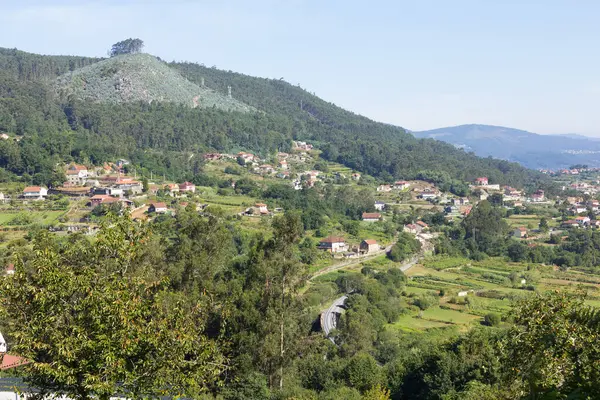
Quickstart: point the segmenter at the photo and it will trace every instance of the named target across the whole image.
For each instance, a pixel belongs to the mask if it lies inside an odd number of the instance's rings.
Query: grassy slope
[[[62,99],[72,94],[79,99],[96,102],[118,103],[123,102],[151,101],[182,103],[190,106],[209,107],[215,106],[223,110],[248,112],[252,109],[246,105],[208,88],[203,88],[183,78],[178,72],[159,60],[155,57],[147,54],[135,54],[118,56],[95,63],[65,74],[59,77],[56,82],[56,90]]]

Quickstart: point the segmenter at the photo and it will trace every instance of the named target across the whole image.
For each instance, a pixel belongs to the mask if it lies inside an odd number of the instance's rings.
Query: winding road
[[[347,298],[348,297],[344,295],[334,301],[332,305],[324,312],[321,315],[321,325],[323,330],[328,338],[335,344],[334,338],[329,337],[330,332],[336,328],[338,315],[342,313],[344,304]]]
[[[344,295],[334,301],[332,305],[325,311],[321,314],[320,321],[322,329],[326,336],[335,344],[334,338],[328,336],[336,328],[339,315],[344,311],[344,304],[348,296]],[[430,250],[430,244],[428,239],[418,236],[417,237],[421,242],[423,251],[416,256],[403,263],[399,268],[403,272],[407,271],[416,264],[425,256],[425,250]],[[346,264],[344,265],[336,265],[335,268],[331,269],[332,267],[325,269],[329,272],[339,269],[350,264]],[[364,258],[360,260],[353,260],[355,263],[359,263],[365,260]],[[386,252],[391,249],[391,245],[386,248]]]

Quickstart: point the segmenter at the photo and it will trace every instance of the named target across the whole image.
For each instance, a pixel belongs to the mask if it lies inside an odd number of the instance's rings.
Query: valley
[[[559,168],[534,171],[500,158],[482,158],[431,138],[417,139],[400,127],[379,123],[343,109],[281,79],[264,79],[187,62],[167,62],[141,51],[139,38],[113,44],[114,55],[105,59],[40,55],[0,48],[0,299],[0,329],[7,360],[18,360],[0,370],[0,388],[13,380],[53,393],[78,398],[109,398],[119,393],[134,398],[181,395],[207,400],[270,399],[512,399],[534,389],[547,394],[559,389],[542,381],[531,385],[527,377],[538,377],[539,364],[524,364],[521,355],[555,362],[563,383],[592,392],[598,388],[574,366],[582,360],[596,372],[597,308],[600,304],[600,169],[553,156]],[[545,343],[549,330],[562,341]],[[134,43],[136,51],[120,51]],[[501,151],[495,138],[489,146]],[[523,367],[528,376],[514,375]]]

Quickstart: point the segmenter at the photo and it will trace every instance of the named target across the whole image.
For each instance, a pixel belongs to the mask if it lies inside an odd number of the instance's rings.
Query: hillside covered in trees
[[[244,149],[263,154],[287,150],[292,139],[310,140],[323,150],[323,157],[384,179],[426,177],[437,182],[466,181],[485,174],[493,182],[522,186],[538,181],[543,177],[512,163],[488,158],[482,159],[438,141],[416,139],[402,128],[376,122],[344,110],[284,81],[252,77],[189,63],[169,63],[170,67],[178,71],[190,81],[219,93],[225,93],[231,85],[233,98],[255,108],[257,112],[246,113],[227,112],[214,108],[192,108],[186,105],[143,101],[119,104],[89,102],[72,95],[59,100],[53,90],[53,84],[59,76],[72,73],[76,76],[78,68],[89,69],[101,64],[99,59],[64,56],[45,56],[0,48],[0,131],[23,137],[18,143],[7,142],[0,144],[0,167],[16,174],[47,173],[48,166],[55,161],[101,162],[120,157],[130,158],[137,164],[174,177],[190,176],[200,166],[180,161],[182,152],[193,154],[214,150],[225,151]],[[114,58],[132,61],[143,54],[118,56]]]

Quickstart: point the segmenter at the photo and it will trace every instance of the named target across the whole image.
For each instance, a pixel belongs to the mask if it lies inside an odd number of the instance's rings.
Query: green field
[[[0,213],[0,225],[5,226],[27,226],[25,225],[10,225],[11,221],[21,215],[24,215],[31,218],[31,224],[36,224],[47,225],[51,224],[56,223],[58,219],[61,215],[65,214],[65,211],[40,211],[24,210],[20,212]]]
[[[459,329],[465,329],[470,326],[480,324],[486,314],[495,313],[507,317],[512,307],[519,300],[532,295],[536,291],[542,292],[551,290],[586,291],[588,295],[586,303],[600,308],[600,275],[587,274],[580,271],[560,271],[548,266],[520,263],[512,263],[502,259],[490,258],[479,262],[458,257],[428,257],[423,262],[407,271],[408,281],[404,293],[410,311],[388,327],[408,331],[423,331],[444,326],[454,326]],[[437,299],[437,303],[422,312],[412,303],[421,296]]]

